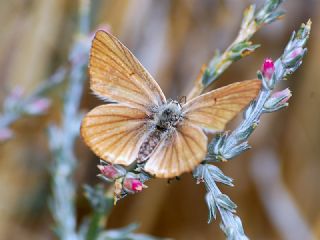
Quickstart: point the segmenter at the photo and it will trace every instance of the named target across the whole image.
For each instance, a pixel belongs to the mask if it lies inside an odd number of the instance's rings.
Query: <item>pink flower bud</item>
[[[299,47],[295,49],[291,52],[291,53],[289,57],[292,59],[293,59],[300,55],[304,52],[303,48]]]
[[[286,104],[292,95],[291,91],[287,88],[281,91],[276,92],[271,95],[271,99],[272,98],[276,99],[283,98],[280,102],[281,105]]]
[[[123,182],[123,187],[127,192],[132,193],[140,192],[146,187],[139,179],[131,177],[126,177]]]
[[[110,180],[114,180],[124,175],[123,174],[120,168],[119,170],[115,165],[107,164],[109,165],[97,165],[98,168],[103,175],[104,176],[108,179]]]
[[[292,95],[290,90],[288,88],[284,89],[284,90],[273,93],[270,97],[265,103],[264,106],[264,110],[267,112],[271,112],[279,110],[289,105],[287,103],[289,99]]]
[[[52,101],[47,98],[38,98],[34,100],[34,101],[27,105],[25,111],[30,114],[35,115],[42,114],[46,112],[50,106]]]
[[[263,75],[266,79],[271,79],[272,76],[275,70],[275,68],[273,60],[270,58],[266,58],[268,59],[265,59],[261,69],[261,71]]]
[[[296,66],[302,59],[304,55],[305,51],[306,50],[300,47],[297,47],[289,52],[283,57],[282,62],[286,67],[291,68]]]

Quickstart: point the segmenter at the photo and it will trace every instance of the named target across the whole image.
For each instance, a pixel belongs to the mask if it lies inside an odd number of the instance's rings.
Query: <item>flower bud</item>
[[[125,172],[125,169],[120,166],[116,165],[108,164],[102,164],[97,166],[103,176],[105,180],[110,181],[114,181],[114,180],[123,176],[124,176]]]
[[[261,69],[261,71],[265,79],[270,80],[275,70],[275,68],[273,60],[270,58],[266,58],[268,59],[265,59]]]
[[[287,88],[281,91],[276,92],[271,95],[271,98],[279,99],[280,100],[281,98],[280,104],[284,104],[288,102],[289,99],[292,95],[291,91]]]
[[[290,52],[286,54],[283,58],[282,62],[288,67],[292,67],[299,63],[304,55],[305,51],[306,50],[301,47],[297,47]]]
[[[284,90],[273,93],[269,99],[266,102],[264,106],[265,111],[270,112],[278,110],[284,107],[288,106],[288,101],[291,96],[292,96],[291,92],[288,88],[284,89]]]
[[[148,187],[144,185],[139,179],[137,175],[132,173],[128,173],[124,179],[123,182],[123,188],[126,192],[130,193],[134,193],[141,192],[143,189],[144,188]]]
[[[300,55],[304,52],[303,48],[299,47],[295,49],[294,49],[289,56],[289,57],[294,58]]]

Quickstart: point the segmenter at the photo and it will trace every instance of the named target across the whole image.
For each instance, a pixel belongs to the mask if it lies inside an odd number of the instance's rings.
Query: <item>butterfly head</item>
[[[164,105],[163,105],[155,115],[155,122],[156,126],[162,129],[170,129],[168,128],[175,127],[178,123],[178,122],[182,120],[182,108],[179,102],[177,101],[171,100],[173,101],[169,101]]]

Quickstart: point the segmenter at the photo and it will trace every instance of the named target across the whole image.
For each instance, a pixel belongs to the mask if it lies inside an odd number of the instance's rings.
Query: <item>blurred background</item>
[[[281,54],[293,30],[298,29],[301,23],[311,18],[314,24],[308,46],[308,53],[301,68],[279,88],[289,87],[293,93],[289,108],[263,117],[260,125],[251,138],[252,150],[229,162],[218,164],[226,175],[234,179],[235,187],[220,187],[238,206],[237,213],[241,218],[247,235],[252,239],[307,239],[313,236],[320,240],[319,176],[320,170],[320,150],[318,146],[320,139],[320,74],[319,70],[320,0],[287,0],[282,7],[286,12],[284,19],[263,27],[252,40],[263,45],[255,53],[233,64],[222,76],[214,87],[255,77],[257,71],[266,57],[277,59]],[[202,64],[207,63],[217,49],[225,50],[236,36],[241,22],[243,10],[254,1],[244,0],[186,0],[164,1],[146,0],[91,0],[91,31],[103,24],[131,50],[156,79],[168,98],[186,95],[191,88]],[[50,92],[51,106],[45,115],[23,117],[12,125],[14,137],[0,145],[0,239],[56,239],[52,229],[53,220],[48,209],[48,199],[51,191],[49,169],[52,159],[48,146],[47,125],[53,122],[57,124],[61,121],[61,100],[66,84],[62,83]],[[22,88],[24,96],[28,96],[60,66],[67,66],[69,53],[77,32],[78,1],[54,0],[43,1],[29,0],[0,1],[0,101],[3,102],[13,89]],[[177,239],[225,239],[219,228],[220,218],[207,225],[207,207],[204,200],[205,190],[203,185],[196,185],[190,174],[184,174],[180,180],[169,184],[164,180],[153,180],[147,183],[148,189],[119,201],[108,218],[107,228],[118,228],[133,222],[140,223],[139,231],[161,237],[171,237]],[[83,195],[82,183],[93,185],[100,182],[96,177],[98,160],[79,138],[75,147],[77,155],[75,182],[77,186],[76,205],[79,222],[90,210],[88,204]],[[85,112],[101,103],[89,91],[87,77],[80,108]],[[229,125],[229,129],[236,125],[235,121]],[[257,6],[261,5],[263,1],[257,0]]]

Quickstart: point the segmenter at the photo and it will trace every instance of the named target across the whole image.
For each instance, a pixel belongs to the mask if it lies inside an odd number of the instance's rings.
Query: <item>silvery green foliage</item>
[[[235,215],[236,205],[225,195],[217,187],[216,182],[220,182],[227,185],[232,186],[232,180],[224,175],[209,163],[229,160],[245,151],[250,147],[247,140],[259,123],[260,118],[263,113],[276,111],[287,105],[286,100],[291,96],[289,90],[285,90],[276,97],[272,93],[275,85],[292,73],[299,67],[306,52],[305,45],[309,37],[311,25],[311,20],[306,24],[302,24],[297,33],[293,32],[292,36],[281,57],[274,63],[274,71],[271,77],[267,77],[262,72],[258,71],[258,77],[262,82],[262,88],[258,96],[248,107],[244,113],[243,120],[237,128],[232,133],[224,133],[216,136],[211,142],[208,147],[208,153],[204,162],[195,169],[193,173],[198,182],[204,182],[207,190],[206,200],[209,210],[209,223],[215,217],[218,209],[222,219],[221,228],[229,240],[237,239],[247,239],[242,226],[240,218]]]
[[[85,195],[89,202],[92,208],[93,209],[98,212],[105,213],[110,211],[113,205],[113,196],[111,195],[106,195],[105,189],[104,189],[102,185],[98,185],[94,187],[92,187],[88,185],[83,185],[84,189]]]
[[[284,15],[284,11],[279,10],[278,12],[277,9],[278,8],[280,4],[281,4],[286,0],[270,0],[265,2],[263,6],[260,10],[260,11],[255,14],[255,21],[260,24],[261,23],[265,24],[270,23],[276,20]]]
[[[79,134],[80,122],[82,117],[79,113],[80,102],[86,77],[85,72],[87,61],[89,48],[81,38],[76,38],[69,56],[69,61],[71,65],[68,77],[68,86],[63,97],[63,118],[60,126],[51,123],[48,129],[49,144],[53,158],[53,162],[50,170],[52,181],[52,195],[49,204],[52,215],[55,221],[55,231],[59,239],[68,240],[73,240],[84,239],[81,235],[84,231],[77,232],[75,204],[75,193],[76,187],[73,179],[77,160],[74,151],[75,141]],[[79,34],[82,36],[88,36],[88,9],[86,6],[85,1],[81,1],[79,25]]]
[[[79,232],[79,236],[87,240],[96,240],[99,234],[103,231],[105,220],[110,212],[113,206],[113,195],[106,193],[105,189],[102,185],[98,185],[94,187],[88,185],[84,185],[84,189],[85,195],[89,202],[93,211],[90,216],[83,221]]]
[[[278,19],[283,16],[284,12],[277,9],[285,0],[266,0],[261,8],[261,9],[256,10],[255,5],[252,5],[245,11],[240,30],[237,37],[234,41],[223,54],[217,51],[215,55],[211,60],[206,68],[201,80],[204,88],[208,87],[210,85],[234,62],[251,53],[261,45],[257,44],[253,44],[250,40],[252,37],[263,25],[268,24]]]
[[[209,213],[208,224],[214,219],[216,219],[216,214],[217,210],[220,212],[222,220],[221,229],[230,237],[227,239],[239,239],[243,240],[247,239],[244,233],[242,225],[240,218],[233,214],[236,212],[236,206],[227,195],[223,194],[219,189],[216,184],[216,182],[219,182],[233,187],[232,179],[224,175],[220,169],[215,166],[208,164],[201,164],[195,169],[193,174],[197,181],[204,182],[207,189],[207,193],[205,199],[207,204],[209,208]]]
[[[117,229],[103,230],[100,225],[101,218],[106,218],[108,214],[111,210],[113,206],[113,194],[106,194],[104,187],[101,185],[96,186],[95,188],[85,185],[84,187],[86,196],[93,209],[93,214],[88,221],[83,224],[82,228],[84,228],[84,235],[86,240],[134,240],[161,240],[158,238],[144,234],[133,233],[138,228],[138,224],[131,224],[125,227]]]
[[[23,87],[18,87],[12,90],[12,91],[4,100],[2,109],[3,111],[0,115],[0,142],[10,139],[14,135],[10,128],[11,124],[19,119],[24,116],[31,116],[40,115],[46,113],[51,104],[51,100],[43,96],[56,86],[60,84],[64,79],[66,74],[66,69],[63,67],[59,67],[56,71],[49,79],[45,81],[36,88],[34,92],[27,96],[23,96]]]

